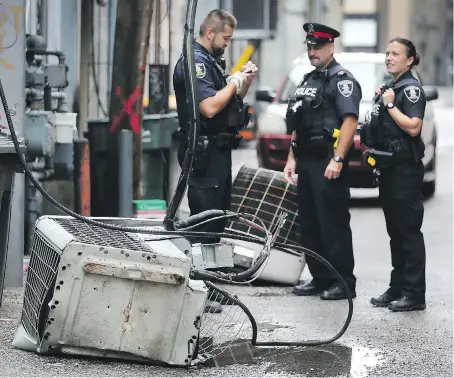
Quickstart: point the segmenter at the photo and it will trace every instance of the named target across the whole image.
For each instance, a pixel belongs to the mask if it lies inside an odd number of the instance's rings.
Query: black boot
[[[377,307],[386,307],[393,301],[401,297],[400,293],[390,291],[386,291],[385,293],[377,297],[375,297],[371,298],[370,303]]]
[[[294,287],[292,293],[293,293],[299,296],[313,296],[320,295],[328,286],[329,288],[330,283],[328,282],[312,280],[313,281],[303,283]]]
[[[388,309],[394,312],[405,311],[413,311],[424,310],[426,309],[426,305],[425,300],[422,299],[420,300],[406,296],[404,296],[392,302],[388,305]]]
[[[339,283],[335,283],[321,294],[320,298],[324,300],[339,300],[348,299],[348,295],[345,287]],[[351,297],[355,299],[356,295],[355,289],[350,289]]]

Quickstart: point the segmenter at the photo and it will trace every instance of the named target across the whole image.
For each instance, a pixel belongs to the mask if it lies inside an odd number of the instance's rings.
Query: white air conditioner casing
[[[207,288],[203,282],[189,279],[192,260],[190,243],[183,237],[172,235],[135,234],[93,226],[70,217],[58,216],[42,216],[36,223],[26,284],[21,323],[12,345],[19,348],[44,354],[67,354],[117,358],[181,366],[190,365],[195,353],[204,309],[207,297]],[[157,221],[140,219],[102,218],[92,218],[102,222],[131,227],[147,227],[164,230]]]
[[[289,251],[285,252],[271,247],[269,259],[265,263],[266,265],[252,276],[262,280],[287,285],[296,285],[300,279],[302,273],[305,267],[306,263],[305,255],[297,252]],[[224,239],[225,243],[233,243],[234,265],[246,269],[250,268],[255,261],[259,256],[263,246],[259,244],[240,240],[236,240]]]

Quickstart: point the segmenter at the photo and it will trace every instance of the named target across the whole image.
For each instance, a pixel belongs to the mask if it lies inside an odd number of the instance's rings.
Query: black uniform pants
[[[391,168],[383,171],[379,182],[380,199],[384,213],[387,229],[390,239],[391,257],[393,269],[391,273],[390,286],[389,291],[423,300],[425,299],[425,264],[426,260],[424,239],[421,230],[423,219],[424,209],[422,195],[422,185],[424,173],[423,163],[416,164],[410,161],[401,163]]]
[[[324,173],[329,162],[330,158],[320,160],[309,156],[303,156],[298,159],[297,166],[298,179],[297,183],[301,240],[303,246],[314,251],[330,262],[343,278],[352,291],[356,286],[356,278],[353,273],[354,267],[354,261],[349,206],[350,194],[347,173],[348,166],[345,164],[338,179],[329,180],[324,177]],[[328,285],[335,282],[336,278],[324,265],[306,254],[306,259],[309,270],[315,282]]]
[[[206,167],[202,169],[194,170],[189,177],[187,197],[191,216],[210,209],[223,210],[230,210],[231,198],[232,176],[232,172],[231,150],[223,148],[221,149],[210,145],[206,159]],[[223,232],[226,224],[226,220],[218,220],[208,222],[191,230],[201,232],[213,232],[218,233]],[[217,243],[221,239],[218,237],[204,238],[194,237],[188,239],[193,243]],[[184,156],[185,150],[182,143],[179,149],[179,162],[181,167]]]

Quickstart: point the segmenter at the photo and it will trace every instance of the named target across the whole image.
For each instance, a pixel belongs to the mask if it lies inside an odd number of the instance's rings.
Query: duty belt
[[[239,133],[235,134],[226,132],[212,134],[200,136],[199,138],[207,140],[213,145],[218,148],[229,148],[234,149],[238,148],[242,137]]]
[[[364,152],[363,157],[368,164],[372,167],[375,179],[375,182],[378,186],[382,170],[389,168],[402,161],[411,161],[414,157],[414,152],[410,141],[406,139],[398,139],[387,142],[387,148],[379,149],[369,149]]]
[[[325,158],[329,153],[329,146],[326,140],[322,135],[317,137],[313,137],[308,140],[300,141],[292,141],[292,148],[293,152],[296,157],[309,156],[321,159]]]
[[[391,152],[395,154],[395,156],[396,162],[405,160],[409,160],[413,158],[413,154],[411,146],[411,143],[406,139],[394,139],[396,140],[389,141],[387,144],[386,148],[388,152]]]
[[[238,147],[243,136],[239,133],[234,134],[227,132],[222,132],[218,133],[199,135],[199,142],[203,143],[203,141],[208,141],[212,145],[219,148],[230,148],[234,149]],[[180,140],[184,140],[188,138],[188,133],[179,129],[178,134]]]

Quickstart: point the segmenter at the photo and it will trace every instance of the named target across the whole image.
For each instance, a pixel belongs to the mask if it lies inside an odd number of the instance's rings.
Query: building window
[[[378,51],[378,24],[376,14],[372,15],[353,15],[345,16],[343,21],[341,38],[343,47],[347,51],[361,51],[374,52]]]

